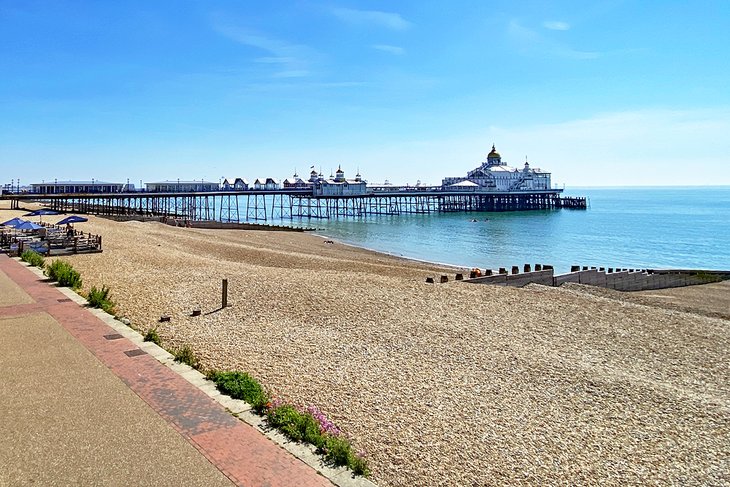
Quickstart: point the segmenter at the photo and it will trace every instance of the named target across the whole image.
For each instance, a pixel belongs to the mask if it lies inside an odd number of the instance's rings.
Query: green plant
[[[92,285],[87,297],[87,300],[90,306],[96,308],[100,308],[110,314],[114,314],[114,308],[115,304],[109,297],[109,288],[105,286],[99,289]]]
[[[208,379],[214,382],[219,391],[232,397],[232,398],[244,400],[252,406],[254,410],[260,413],[264,410],[269,402],[269,397],[259,382],[248,374],[235,371],[212,371],[207,374]]]
[[[157,327],[152,328],[148,329],[144,337],[144,341],[149,342],[151,342],[161,347],[162,345],[162,341],[157,332]]]
[[[32,250],[25,250],[21,255],[21,260],[26,262],[32,266],[38,267],[42,269],[44,268],[45,262],[44,257],[40,254]]]
[[[267,416],[270,424],[278,429],[291,440],[308,442],[320,448],[325,444],[325,436],[322,435],[319,424],[309,413],[304,413],[298,410],[294,406],[288,405],[282,405],[278,407],[269,409]]]
[[[60,259],[57,259],[47,266],[46,267],[46,275],[52,280],[57,281],[60,286],[69,287],[73,289],[79,289],[82,285],[82,280],[80,274],[72,267],[70,263]]]
[[[195,369],[200,369],[201,365],[198,358],[195,354],[193,350],[190,346],[186,344],[179,348],[173,350],[174,360],[178,362],[184,363]]]
[[[309,443],[315,446],[318,452],[324,455],[326,461],[337,466],[348,466],[356,475],[368,476],[370,472],[367,462],[362,455],[355,453],[349,440],[341,435],[339,428],[314,406],[310,406],[304,411],[278,400],[272,400],[258,381],[246,373],[235,371],[219,371],[211,370],[205,376],[215,383],[219,391],[236,399],[246,400],[259,414],[265,414],[270,426],[279,430],[290,440]],[[178,352],[175,352],[177,361]]]
[[[325,441],[324,445],[321,449],[323,452],[326,460],[338,466],[348,466],[354,473],[365,476],[368,476],[370,472],[366,460],[360,455],[355,454],[350,443],[346,438],[339,436],[328,436]]]

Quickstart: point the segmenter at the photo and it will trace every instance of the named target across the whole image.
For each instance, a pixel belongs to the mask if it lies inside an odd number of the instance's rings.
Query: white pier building
[[[493,144],[491,152],[487,155],[487,160],[478,167],[468,172],[466,177],[447,177],[442,180],[442,186],[444,190],[455,191],[492,191],[501,192],[547,190],[551,190],[551,176],[549,172],[545,172],[538,168],[532,168],[526,161],[523,168],[512,167],[503,162],[500,155]]]

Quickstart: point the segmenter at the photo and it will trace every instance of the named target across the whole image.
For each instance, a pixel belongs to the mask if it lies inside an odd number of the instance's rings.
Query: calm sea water
[[[730,269],[730,187],[693,187],[688,188],[580,188],[565,191],[565,195],[589,196],[590,202],[589,210],[564,210],[493,213],[442,214],[369,217],[365,219],[345,219],[315,222],[319,232],[349,243],[412,258],[470,267],[494,268],[531,263],[553,264],[557,271],[567,271],[572,264],[613,267]]]

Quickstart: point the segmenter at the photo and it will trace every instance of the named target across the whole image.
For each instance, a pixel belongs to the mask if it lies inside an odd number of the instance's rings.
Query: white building
[[[217,191],[221,188],[218,182],[208,182],[203,180],[199,181],[183,181],[179,180],[171,181],[167,180],[165,181],[145,183],[146,189],[149,192],[204,192]]]
[[[256,178],[253,184],[253,190],[276,190],[280,189],[280,184],[276,179],[268,177],[270,178]]]
[[[487,155],[487,160],[478,167],[468,172],[466,177],[448,177],[443,179],[442,186],[444,190],[465,191],[496,191],[500,192],[519,191],[538,191],[551,189],[551,176],[549,172],[544,172],[540,169],[530,167],[529,163],[525,162],[524,167],[520,169],[509,166],[501,160],[501,156],[493,144],[491,152]],[[467,181],[474,184],[468,185],[462,184]]]
[[[238,177],[231,177],[229,178],[225,178],[222,183],[222,189],[227,190],[247,190],[249,187],[248,180]]]
[[[367,191],[367,182],[363,180],[359,172],[354,179],[346,179],[344,171],[339,166],[334,177],[326,179],[316,173],[316,171],[312,171],[309,181],[313,184],[313,191],[314,195],[325,196],[344,196],[365,194]]]
[[[305,181],[297,175],[296,171],[292,178],[286,178],[282,184],[283,188],[288,189],[302,189],[312,187],[308,181]]]
[[[103,181],[94,180],[90,181],[60,181],[36,183],[31,183],[31,193],[51,194],[66,193],[118,193],[127,189],[124,183],[105,182]],[[133,191],[133,185],[130,185],[132,189]]]

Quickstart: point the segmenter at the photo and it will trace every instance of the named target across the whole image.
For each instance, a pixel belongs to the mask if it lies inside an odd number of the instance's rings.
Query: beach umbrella
[[[74,223],[87,222],[88,220],[87,218],[78,216],[76,215],[72,215],[63,219],[56,224],[57,225],[73,224]]]
[[[57,215],[61,213],[57,211],[49,209],[40,209],[33,211],[22,216],[33,216],[52,215]]]
[[[38,209],[24,215],[22,216],[39,216],[39,221],[42,221],[42,215],[57,215],[61,213],[59,212],[54,210],[48,209],[42,208],[44,209]]]
[[[1,224],[0,225],[11,227],[15,227],[20,224],[26,221],[20,218],[16,217]]]
[[[30,221],[25,221],[15,226],[16,231],[17,230],[37,230],[43,228],[43,226],[37,224]]]

